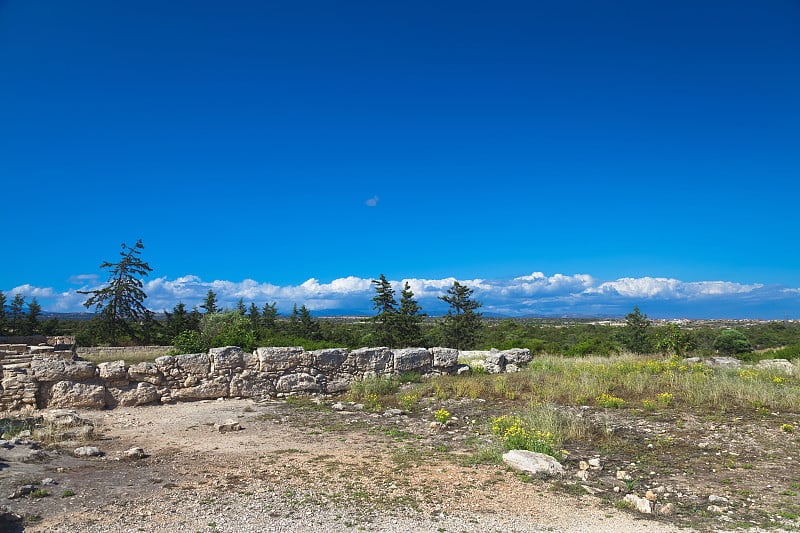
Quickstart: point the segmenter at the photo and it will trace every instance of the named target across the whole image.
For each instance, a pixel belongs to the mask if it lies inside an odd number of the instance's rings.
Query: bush
[[[192,330],[187,330],[177,335],[172,342],[174,349],[170,350],[170,354],[176,355],[180,354],[197,353],[206,353],[210,347],[210,343],[204,337],[200,332]]]
[[[718,335],[713,344],[713,348],[721,353],[730,355],[747,352],[751,351],[751,347],[749,342],[744,334],[734,329],[725,329]]]

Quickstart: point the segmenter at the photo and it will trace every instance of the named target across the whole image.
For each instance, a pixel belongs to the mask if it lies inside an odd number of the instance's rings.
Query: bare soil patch
[[[569,473],[561,480],[531,479],[515,474],[502,465],[475,463],[476,455],[489,439],[485,419],[515,407],[478,401],[450,401],[446,406],[456,417],[448,428],[431,427],[432,413],[425,410],[407,415],[391,415],[330,408],[336,399],[324,399],[319,406],[310,400],[272,401],[230,400],[78,412],[95,423],[96,437],[91,444],[103,450],[103,457],[77,458],[70,455],[77,443],[33,451],[22,446],[0,450],[0,497],[5,498],[23,485],[51,478],[58,484],[41,486],[48,494],[5,500],[8,531],[432,531],[647,531],[794,528],[800,508],[800,471],[795,465],[800,453],[797,437],[781,429],[782,422],[800,426],[797,415],[758,413],[695,415],[677,412],[644,413],[631,410],[582,409],[582,413],[610,435],[600,443],[572,447],[565,463]],[[672,502],[672,514],[641,515],[619,503],[628,491],[643,496],[648,489],[657,496],[656,509]],[[585,482],[576,478],[582,459],[599,458],[602,469],[589,470]],[[240,423],[242,430],[220,434],[213,426],[230,418]],[[125,459],[124,452],[137,445],[146,451],[145,459]],[[629,477],[617,479],[623,469]]]

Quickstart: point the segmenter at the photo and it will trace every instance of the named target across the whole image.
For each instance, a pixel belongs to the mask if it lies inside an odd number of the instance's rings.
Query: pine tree
[[[299,312],[299,323],[300,335],[306,339],[315,340],[319,340],[320,327],[318,322],[312,318],[310,312],[306,306],[302,305]]]
[[[262,309],[261,316],[261,322],[264,328],[273,331],[275,330],[277,323],[277,315],[278,317],[276,301],[271,303],[265,303]]]
[[[453,285],[447,290],[447,294],[438,298],[451,305],[441,325],[445,343],[449,347],[461,350],[472,348],[477,341],[481,328],[480,314],[475,311],[483,304],[471,299],[474,290],[454,280]]]
[[[253,331],[257,331],[261,322],[261,318],[258,306],[253,302],[251,302],[249,309],[248,317],[250,321]]]
[[[204,309],[206,314],[215,314],[220,310],[217,306],[217,295],[212,291],[214,290],[209,289],[203,304],[199,308]]]
[[[39,325],[38,318],[41,312],[41,307],[38,303],[37,299],[34,296],[28,306],[28,313],[25,322],[24,330],[26,335],[33,335],[39,333]]]
[[[397,304],[395,297],[395,292],[391,285],[387,280],[384,274],[381,274],[378,280],[373,279],[371,283],[375,289],[376,295],[372,298],[373,308],[378,312],[372,319],[374,324],[375,338],[380,345],[391,347],[395,347],[397,340],[397,319],[398,315]]]
[[[118,263],[104,262],[100,265],[100,269],[111,269],[107,284],[100,289],[89,291],[77,291],[81,294],[91,295],[83,305],[88,308],[94,306],[96,311],[100,311],[100,320],[108,329],[112,346],[116,346],[117,332],[120,328],[128,332],[133,333],[128,321],[139,320],[145,317],[146,309],[143,303],[147,296],[144,291],[142,278],[148,276],[152,270],[150,266],[139,257],[144,247],[140,238],[132,248],[122,243],[120,255],[122,259]]]
[[[405,282],[401,295],[400,305],[397,318],[397,329],[398,345],[407,347],[420,345],[421,340],[421,324],[425,313],[421,313],[421,308],[414,298],[414,294],[411,290],[408,282]]]
[[[10,306],[10,318],[11,332],[15,335],[21,335],[23,332],[23,325],[25,316],[24,309],[25,303],[24,296],[18,292],[14,297]]]
[[[642,314],[636,305],[632,312],[627,314],[625,318],[626,323],[621,332],[623,346],[632,352],[639,354],[652,352],[652,348],[649,333],[651,323],[647,316]]]
[[[240,298],[237,303],[236,309],[238,313],[240,316],[244,316],[246,312],[246,308],[242,298]]]
[[[6,303],[7,299],[4,293],[0,290],[0,336],[7,335],[8,331],[8,325],[6,313]]]

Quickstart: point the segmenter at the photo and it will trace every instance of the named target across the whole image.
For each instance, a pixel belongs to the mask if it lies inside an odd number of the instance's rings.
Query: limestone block
[[[54,346],[29,346],[28,349],[28,353],[33,354],[48,354],[54,351]]]
[[[310,353],[305,351],[302,347],[261,347],[256,350],[259,359],[260,371],[271,373],[277,373],[300,367],[307,367],[311,365],[312,358]]]
[[[267,397],[272,395],[276,392],[274,380],[268,374],[259,372],[251,372],[246,370],[239,375],[235,375],[230,383],[230,391],[229,393],[231,397],[259,398]]]
[[[351,351],[348,356],[345,365],[356,373],[360,374],[365,373],[381,374],[391,372],[393,368],[393,352],[389,349],[385,347],[379,347],[375,348],[362,348]]]
[[[492,349],[486,356],[484,363],[484,368],[490,373],[502,373],[505,369],[506,364],[506,360],[503,353]]]
[[[305,392],[318,390],[319,386],[314,376],[306,373],[294,373],[281,376],[276,383],[276,392]]]
[[[758,368],[783,373],[790,375],[794,374],[795,368],[791,362],[785,359],[765,359],[758,362],[756,366]]]
[[[155,364],[150,362],[141,362],[130,366],[128,369],[128,376],[131,381],[138,381],[150,383],[154,385],[158,385],[162,383],[164,379],[164,376]]]
[[[34,356],[31,365],[31,369],[36,380],[42,382],[51,382],[67,380],[76,381],[94,379],[97,369],[93,363],[86,361],[69,361],[62,359],[52,358],[45,356]]]
[[[405,348],[407,349],[394,350],[394,368],[397,373],[412,371],[416,371],[423,372],[429,370],[432,360],[431,352],[423,348]]]
[[[243,360],[244,368],[256,371],[258,371],[260,367],[260,362],[257,354],[254,350],[254,352],[247,352],[243,354]]]
[[[525,348],[514,348],[500,352],[505,359],[507,363],[514,364],[518,366],[526,364],[532,360],[532,356],[530,350]]]
[[[561,475],[564,473],[563,466],[554,458],[545,454],[523,450],[511,450],[502,456],[503,462],[515,470],[523,472],[533,476],[540,475],[548,476]]]
[[[195,354],[184,354],[175,356],[175,363],[180,370],[184,373],[200,377],[205,377],[209,375],[210,371],[210,359],[208,355],[203,353],[197,353]]]
[[[128,372],[123,360],[107,362],[98,364],[99,374],[100,379],[107,381],[126,381],[128,378]]]
[[[731,368],[736,369],[741,368],[741,361],[733,357],[715,356],[716,357],[711,357],[704,362],[708,366],[714,367]]]
[[[81,408],[100,409],[106,406],[105,396],[106,392],[104,387],[99,385],[81,383],[77,383],[70,381],[59,381],[55,383],[50,391],[50,396],[46,406],[53,408],[63,407],[76,408]]]
[[[332,349],[324,349],[313,351],[311,353],[313,366],[324,372],[334,372],[339,370],[347,359],[348,354],[348,350],[340,348],[336,348]]]
[[[457,349],[440,347],[434,347],[429,350],[432,355],[433,366],[437,368],[448,368],[457,366],[458,364],[459,353]]]
[[[157,402],[162,398],[156,386],[146,382],[140,382],[135,386],[125,388],[109,387],[107,389],[116,404],[123,406],[135,406],[144,405]]]
[[[154,361],[159,368],[163,373],[165,368],[170,368],[175,367],[176,361],[174,356],[165,356],[156,357]]]
[[[172,389],[171,398],[177,400],[214,399],[228,397],[230,389],[230,382],[223,376],[209,381],[205,381],[195,386],[186,388]]]
[[[244,364],[243,359],[244,352],[241,348],[234,346],[225,346],[227,347],[213,348],[209,349],[209,356],[212,362],[211,371],[213,373],[223,370],[232,370],[236,368],[242,368]]]

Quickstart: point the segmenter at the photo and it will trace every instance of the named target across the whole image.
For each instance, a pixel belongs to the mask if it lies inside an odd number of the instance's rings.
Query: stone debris
[[[215,430],[221,433],[235,432],[243,429],[237,421],[232,419],[228,419],[222,423],[215,423],[214,426]]]
[[[646,498],[639,497],[635,494],[631,493],[626,495],[622,500],[630,504],[639,512],[645,514],[653,514],[652,505],[651,501]]]
[[[145,458],[146,455],[143,449],[139,447],[133,447],[123,452],[123,457],[130,459],[138,459]]]
[[[83,446],[77,448],[73,451],[73,455],[77,457],[94,457],[101,456],[102,452],[97,447],[93,446]]]

